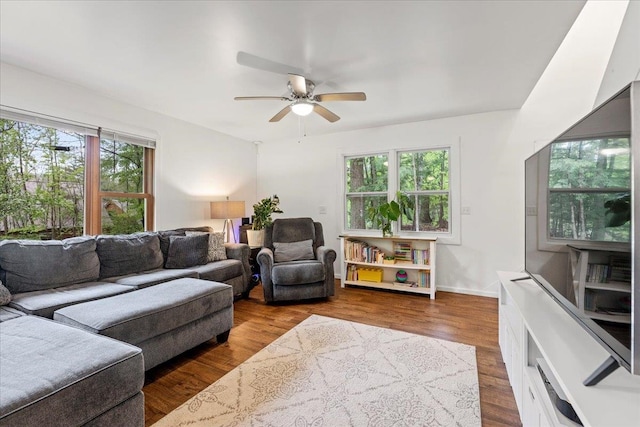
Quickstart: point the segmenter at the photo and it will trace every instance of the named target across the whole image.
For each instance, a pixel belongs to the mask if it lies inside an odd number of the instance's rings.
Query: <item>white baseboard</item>
[[[472,289],[456,287],[438,286],[437,291],[442,291],[456,293],[494,298],[498,298],[498,294],[497,290],[484,290]],[[436,293],[436,300],[437,298],[437,292]]]
[[[498,298],[498,281],[497,281],[489,285],[488,289],[480,290],[482,289],[473,289],[457,287],[437,286],[437,291],[442,291],[456,293],[494,298]],[[340,275],[334,275],[336,280],[341,280]]]

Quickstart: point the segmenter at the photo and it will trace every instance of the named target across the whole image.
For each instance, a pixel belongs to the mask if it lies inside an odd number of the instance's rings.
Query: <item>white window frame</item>
[[[356,157],[363,157],[382,154],[388,154],[388,189],[387,200],[393,200],[398,190],[398,163],[399,153],[408,152],[416,152],[434,150],[449,150],[449,201],[450,205],[449,232],[406,231],[398,229],[398,223],[394,224],[393,234],[398,236],[407,237],[437,238],[439,244],[461,245],[461,236],[460,179],[461,175],[460,164],[460,142],[456,141],[449,144],[427,145],[416,147],[406,147],[383,150],[352,152],[344,152],[339,155],[341,174],[341,186],[339,206],[342,212],[342,233],[351,235],[374,236],[381,236],[381,230],[350,230],[346,229],[347,221],[346,196],[346,159]]]

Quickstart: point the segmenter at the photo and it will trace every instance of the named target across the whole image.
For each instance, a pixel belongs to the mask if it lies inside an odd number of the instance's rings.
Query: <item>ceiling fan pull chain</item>
[[[299,136],[298,143],[301,143],[301,139],[306,137],[306,124],[305,117],[299,116],[298,117],[298,126]]]

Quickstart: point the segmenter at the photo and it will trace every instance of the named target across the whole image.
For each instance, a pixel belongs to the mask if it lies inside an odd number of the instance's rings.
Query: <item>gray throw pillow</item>
[[[195,235],[191,236],[170,236],[170,241],[167,260],[164,267],[170,269],[186,268],[207,263],[207,259],[209,239],[208,235]]]
[[[170,241],[170,236],[184,236],[186,232],[177,230],[168,230],[166,231],[158,231],[158,235],[160,243],[160,248],[163,255],[163,264],[166,263],[166,259],[167,259]]]
[[[315,259],[312,243],[313,241],[310,239],[301,241],[288,243],[278,242],[273,243],[275,251],[274,254],[275,262],[282,262],[302,260],[308,260]]]
[[[8,304],[11,300],[11,294],[7,288],[3,285],[1,281],[0,282],[0,306],[3,306]]]
[[[185,231],[186,236],[197,235],[208,235],[208,253],[207,262],[213,262],[227,259],[226,253],[226,249],[224,245],[224,234],[221,232],[215,232],[209,233],[198,231]]]

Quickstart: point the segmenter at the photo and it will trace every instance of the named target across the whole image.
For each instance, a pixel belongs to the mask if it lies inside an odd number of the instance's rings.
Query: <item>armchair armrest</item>
[[[318,246],[316,252],[316,258],[325,264],[329,264],[333,265],[336,259],[337,255],[335,250],[326,246]]]
[[[272,250],[268,248],[263,247],[259,252],[256,258],[258,264],[260,268],[260,277],[263,287],[264,296],[266,301],[273,301],[273,287],[271,275],[271,271],[273,267],[274,261],[274,255]]]

